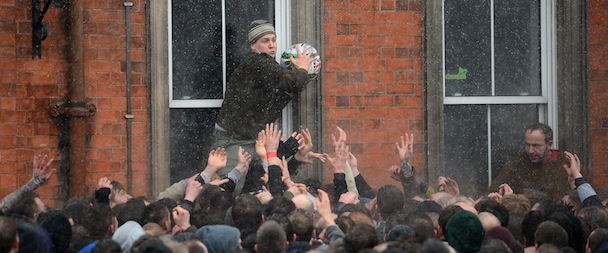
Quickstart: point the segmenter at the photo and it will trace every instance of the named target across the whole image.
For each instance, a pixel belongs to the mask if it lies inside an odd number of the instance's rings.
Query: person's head
[[[63,252],[67,251],[70,245],[71,240],[72,236],[72,227],[67,217],[60,213],[51,216],[47,218],[39,224],[39,227],[45,230],[50,236],[54,246],[55,252]]]
[[[561,249],[558,247],[554,245],[549,243],[546,243],[542,245],[537,249],[536,253],[563,253]]]
[[[110,203],[110,207],[114,207],[116,205],[120,204],[125,203],[130,199],[133,197],[127,193],[124,189],[123,185],[120,182],[116,181],[111,181],[112,189],[112,190],[109,203]]]
[[[171,228],[170,212],[166,205],[159,202],[155,202],[145,207],[143,214],[143,224],[153,223],[158,224],[164,232],[168,232]]]
[[[521,228],[522,226],[522,232],[524,240],[524,247],[529,247],[535,245],[535,233],[539,225],[544,221],[544,217],[541,211],[532,211],[527,214],[523,217]]]
[[[374,227],[368,224],[362,223],[357,223],[349,229],[345,234],[344,241],[345,247],[351,252],[359,252],[364,249],[370,249],[378,244],[378,239]]]
[[[580,209],[577,215],[581,221],[585,230],[585,235],[587,236],[594,230],[598,228],[608,228],[608,215],[605,210],[605,209],[594,206],[588,206]]]
[[[287,215],[296,209],[295,204],[289,199],[283,196],[276,196],[266,204],[266,212],[265,217],[270,216],[270,215],[279,213],[282,214]]]
[[[555,222],[551,221],[543,221],[538,227],[534,235],[535,239],[535,243],[537,248],[546,243],[553,244],[559,248],[563,247],[568,246],[568,234],[565,229]]]
[[[608,229],[604,228],[597,228],[591,232],[588,238],[588,239],[586,247],[587,252],[596,252],[598,247],[602,244],[606,242],[608,242]]]
[[[17,232],[17,227],[16,223],[12,218],[4,216],[0,216],[0,231],[0,252],[17,252],[19,248],[19,238]]]
[[[438,221],[438,225],[436,229],[436,233],[437,237],[444,239],[447,241],[447,237],[445,233],[448,222],[451,217],[459,211],[463,210],[460,206],[454,205],[450,206],[448,206],[442,210],[439,216]]]
[[[479,253],[512,253],[512,252],[503,241],[496,239],[492,239],[484,242],[481,247],[479,251]]]
[[[88,231],[90,236],[94,239],[99,240],[113,233],[117,227],[117,222],[113,213],[112,209],[107,204],[99,203],[100,204],[95,204],[89,208],[85,216],[83,225]]]
[[[250,46],[252,52],[268,54],[270,56],[275,57],[277,48],[275,28],[271,23],[266,20],[256,20],[251,23],[248,35],[248,39]]]
[[[384,185],[378,189],[377,196],[377,200],[378,210],[380,214],[382,219],[386,219],[393,213],[403,208],[405,200],[404,201],[404,196],[400,189],[393,185]]]
[[[551,128],[547,125],[542,123],[534,123],[526,128],[524,136],[525,151],[528,156],[529,160],[533,163],[541,163],[549,157],[551,153],[550,149],[553,143],[553,132]]]
[[[230,226],[224,225],[207,225],[197,230],[196,235],[206,246],[209,253],[232,252],[236,249],[241,248],[240,239],[240,233],[238,229]]]
[[[478,252],[484,239],[485,232],[479,219],[475,214],[465,210],[462,210],[453,215],[450,219],[446,227],[445,234],[448,242],[458,253]]]
[[[478,215],[483,227],[486,232],[491,229],[497,227],[501,226],[500,222],[496,216],[491,213],[487,212],[480,212]]]
[[[416,243],[423,244],[426,239],[432,238],[434,230],[434,225],[430,217],[428,217],[425,213],[419,212],[414,212],[407,215],[404,224],[412,228],[416,233],[415,237]]]
[[[502,197],[501,203],[508,211],[510,219],[512,215],[513,216],[518,216],[523,217],[531,210],[531,206],[530,202],[526,196],[522,194],[509,194]]]
[[[261,203],[258,198],[252,195],[248,194],[240,194],[235,200],[234,204],[232,208],[232,217],[235,225],[241,232],[242,238],[250,234],[254,234],[257,230],[263,221],[263,207]]]
[[[314,212],[314,205],[310,197],[306,194],[299,194],[295,196],[290,200],[295,204],[296,208],[304,210],[311,216]]]
[[[116,215],[118,222],[118,226],[122,226],[126,222],[131,220],[141,224],[143,223],[143,214],[146,208],[145,202],[141,199],[130,199],[125,203],[114,206],[113,209]]]
[[[31,219],[35,219],[36,215],[42,212],[46,209],[45,205],[35,192],[31,191],[26,191],[10,208],[6,213],[10,215],[22,216]]]
[[[121,249],[120,245],[115,241],[110,238],[108,238],[98,241],[91,251],[91,253],[111,253],[122,252]]]
[[[509,218],[509,213],[505,206],[493,199],[488,198],[483,200],[479,202],[475,205],[476,210],[480,213],[483,212],[488,212],[492,214],[500,221],[500,225],[504,227],[508,226]]]
[[[272,221],[273,221],[277,223],[281,226],[284,231],[287,238],[286,238],[288,242],[291,242],[295,240],[295,236],[293,226],[287,215],[280,213],[276,213],[274,214],[273,214],[268,217],[266,217],[265,222]]]
[[[281,253],[286,251],[287,247],[287,241],[285,232],[281,226],[281,225],[276,222],[271,220],[266,222],[260,226],[256,234],[256,243],[254,247],[256,252],[261,253]]]
[[[512,234],[507,228],[499,226],[497,226],[487,231],[485,236],[484,241],[493,240],[499,240],[505,243],[512,252],[522,252],[523,250],[523,246],[516,240]]]
[[[140,224],[134,221],[128,221],[120,226],[116,231],[112,237],[112,239],[118,243],[123,252],[130,252],[134,242],[146,233]]]
[[[298,241],[302,241],[309,242],[313,236],[314,226],[312,216],[302,209],[295,209],[288,217],[291,223],[292,223],[293,231],[296,237],[295,240]]]
[[[222,224],[226,215],[228,209],[232,206],[234,202],[234,198],[231,192],[219,191],[214,194],[211,198],[210,204],[211,202],[214,205],[210,205],[207,209],[203,209],[204,211],[208,210],[209,218],[209,224]]]

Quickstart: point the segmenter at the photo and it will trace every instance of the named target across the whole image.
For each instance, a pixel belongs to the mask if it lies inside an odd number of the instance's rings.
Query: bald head
[[[309,196],[304,194],[301,194],[294,196],[291,200],[295,205],[296,208],[305,210],[308,214],[312,214],[314,211],[314,206],[312,201],[309,197]]]
[[[495,227],[497,227],[501,226],[501,224],[499,220],[496,216],[491,213],[487,212],[480,212],[478,215],[483,227],[486,232]]]

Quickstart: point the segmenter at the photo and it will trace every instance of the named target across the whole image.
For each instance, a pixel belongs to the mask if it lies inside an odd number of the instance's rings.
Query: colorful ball
[[[298,43],[292,45],[284,50],[281,56],[280,63],[283,67],[288,68],[293,68],[293,64],[291,62],[291,57],[298,58],[298,48],[301,53],[312,52],[311,58],[315,59],[310,65],[308,69],[308,73],[311,78],[316,78],[320,71],[321,66],[321,62],[320,57],[317,50],[312,46],[308,44],[304,43]]]

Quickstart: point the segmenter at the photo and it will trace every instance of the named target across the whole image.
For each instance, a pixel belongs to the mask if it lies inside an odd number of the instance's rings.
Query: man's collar
[[[559,151],[557,150],[551,149],[550,151],[551,153],[549,157],[543,161],[543,164],[547,164],[552,162],[556,160],[559,156]]]

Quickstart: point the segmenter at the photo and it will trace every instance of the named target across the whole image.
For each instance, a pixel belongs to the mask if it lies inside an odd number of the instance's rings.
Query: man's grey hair
[[[548,142],[553,140],[553,132],[550,126],[547,125],[543,123],[538,122],[536,123],[535,123],[526,127],[525,132],[526,134],[529,130],[530,132],[538,130],[544,135],[545,142]]]

